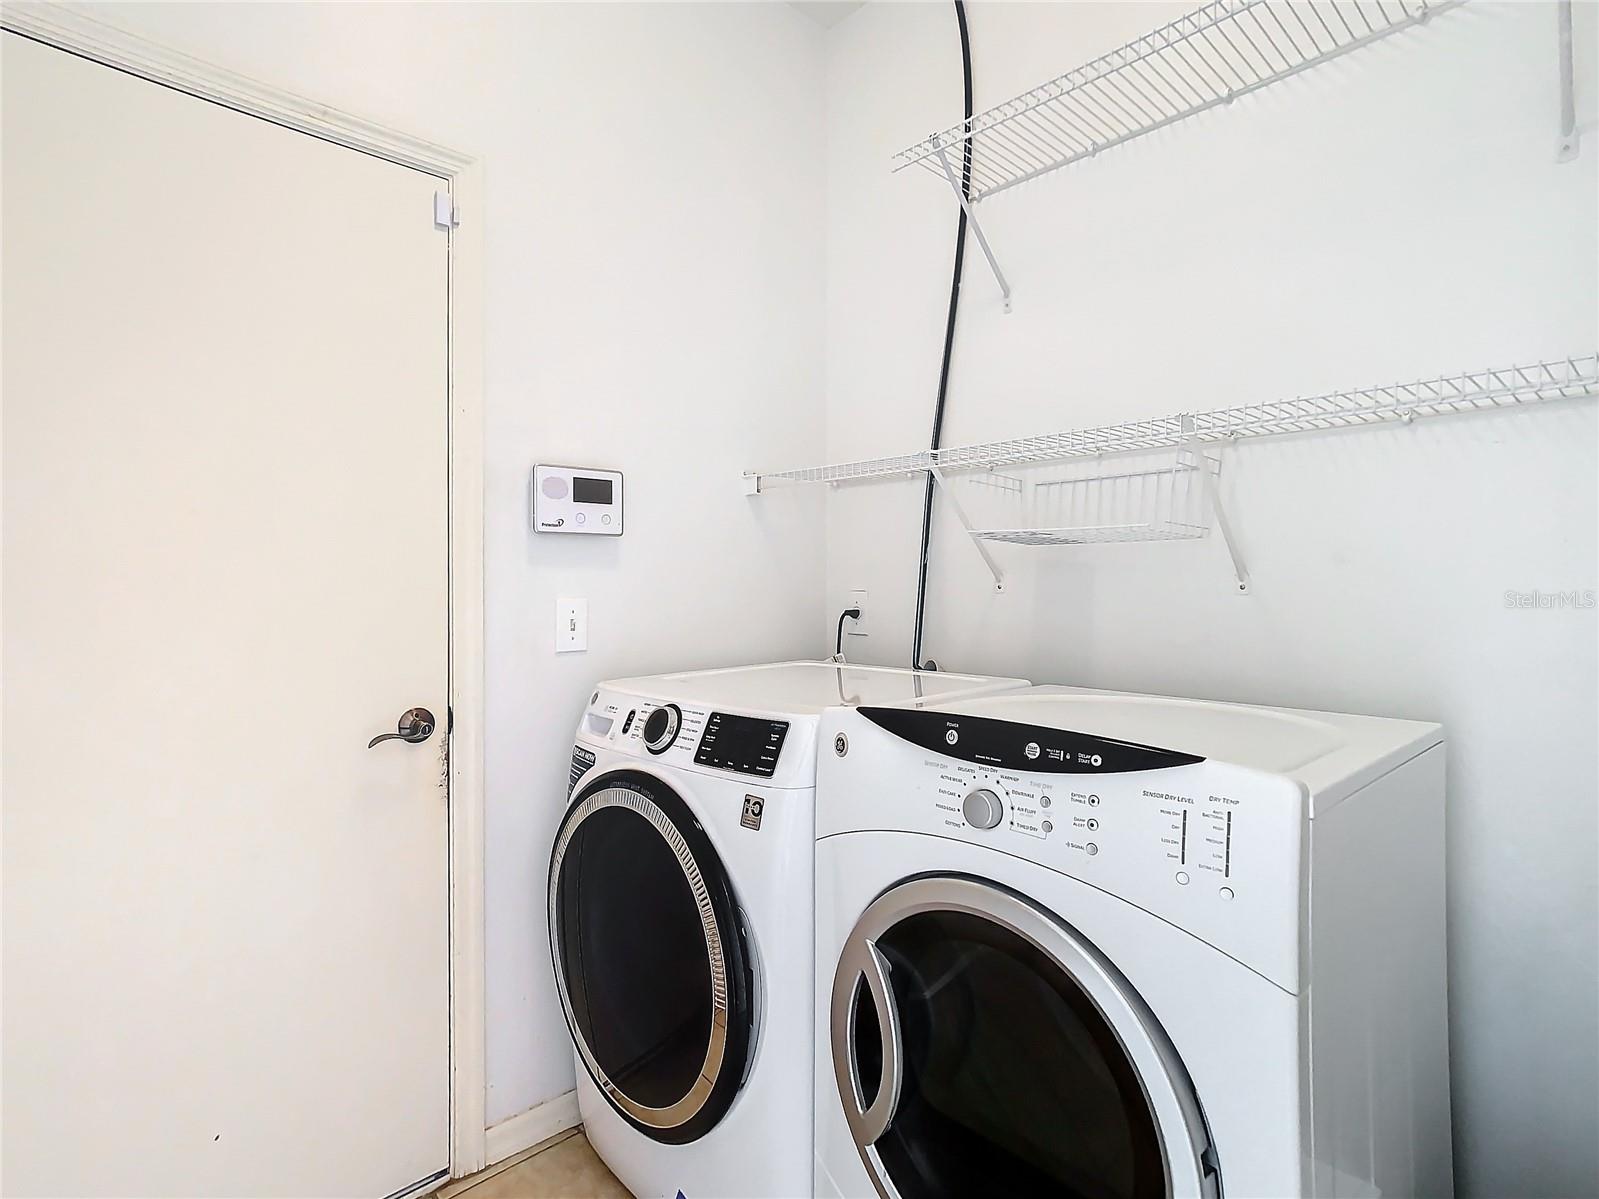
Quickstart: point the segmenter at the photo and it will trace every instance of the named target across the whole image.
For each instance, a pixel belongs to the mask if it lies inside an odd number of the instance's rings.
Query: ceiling
[[[832,27],[863,6],[866,0],[789,0],[790,6],[824,27]]]

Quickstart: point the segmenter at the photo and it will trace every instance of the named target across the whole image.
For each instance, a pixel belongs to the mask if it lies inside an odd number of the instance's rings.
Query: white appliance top
[[[1081,733],[1191,754],[1301,781],[1313,797],[1312,815],[1318,814],[1365,784],[1445,738],[1439,724],[1306,710],[1275,708],[1059,686],[1041,686],[1019,691],[930,707],[977,716]]]
[[[829,708],[840,706],[919,706],[1027,686],[1027,680],[920,671],[824,661],[796,661],[623,679],[601,683],[600,688],[649,698],[744,711],[756,711],[794,717],[817,716]]]
[[[824,712],[841,707],[918,708],[937,700],[949,701],[1028,686],[1025,680],[914,671],[820,661],[799,661],[613,680],[597,685],[576,734],[580,747],[613,749],[665,767],[726,778],[733,777],[774,789],[809,789],[815,786],[817,728]]]

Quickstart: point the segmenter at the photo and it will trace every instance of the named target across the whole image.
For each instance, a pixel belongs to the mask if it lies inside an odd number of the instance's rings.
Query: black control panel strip
[[[1204,757],[1140,744],[1016,722],[951,713],[912,709],[861,707],[861,715],[897,737],[943,756],[1005,769],[1050,774],[1109,774],[1172,768],[1203,762]]]
[[[709,716],[694,757],[695,764],[768,778],[772,777],[789,727],[788,722],[735,715],[713,711]]]

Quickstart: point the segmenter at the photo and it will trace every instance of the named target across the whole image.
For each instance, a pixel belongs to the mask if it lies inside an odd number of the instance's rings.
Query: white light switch
[[[556,601],[555,652],[560,653],[587,651],[587,602],[585,598],[561,598]]]

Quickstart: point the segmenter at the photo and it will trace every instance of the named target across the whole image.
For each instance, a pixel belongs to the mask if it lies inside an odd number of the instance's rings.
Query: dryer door
[[[634,770],[606,771],[585,785],[569,808],[556,836],[549,877],[549,925],[558,990],[579,1056],[603,1095],[631,1124],[656,1140],[677,1144],[695,1140],[714,1127],[731,1105],[745,1074],[753,1032],[752,957],[727,873],[707,836],[684,801],[660,778]]]
[[[839,1096],[867,1170],[884,1199],[919,1199],[993,1194],[1130,1199],[1217,1196],[1215,1160],[1192,1084],[1153,1015],[1109,962],[1064,922],[998,885],[966,877],[937,876],[914,879],[890,889],[866,909],[846,943],[832,989],[831,1042]]]

